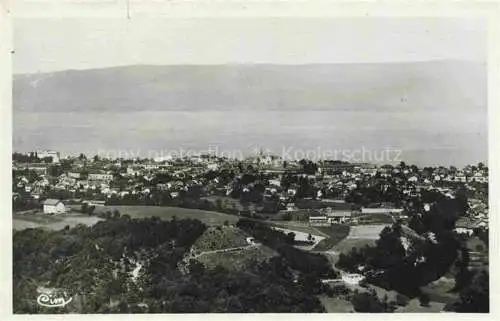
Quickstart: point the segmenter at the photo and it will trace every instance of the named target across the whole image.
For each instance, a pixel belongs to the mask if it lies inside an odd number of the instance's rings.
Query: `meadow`
[[[196,209],[191,209],[176,207],[136,206],[103,206],[101,207],[97,207],[95,211],[97,213],[104,213],[108,211],[114,212],[115,210],[119,211],[121,215],[127,214],[132,218],[142,218],[155,216],[163,220],[170,220],[174,218],[179,219],[197,219],[210,226],[223,225],[226,221],[230,224],[234,224],[238,221],[239,217],[237,216],[211,211],[207,211]]]

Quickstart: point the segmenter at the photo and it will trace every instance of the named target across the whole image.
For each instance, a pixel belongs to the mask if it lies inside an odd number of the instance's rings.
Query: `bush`
[[[388,305],[383,302],[379,300],[376,294],[363,292],[364,293],[355,293],[351,301],[356,312],[370,312],[374,313],[393,312]]]
[[[398,293],[396,297],[396,304],[399,306],[406,306],[409,302],[409,298],[407,296]]]
[[[426,307],[428,307],[430,302],[430,298],[429,297],[426,293],[422,293],[419,297],[419,301],[421,306]]]
[[[341,285],[336,285],[331,288],[333,296],[347,296],[350,292],[349,288],[345,285],[343,284],[339,284]]]

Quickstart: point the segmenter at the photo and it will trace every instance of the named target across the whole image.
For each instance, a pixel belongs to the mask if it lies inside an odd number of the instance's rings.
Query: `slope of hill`
[[[249,236],[239,229],[234,227],[222,226],[218,226],[209,228],[199,237],[193,245],[193,250],[199,252],[220,250],[229,248],[242,247],[249,245],[245,239]]]
[[[148,110],[152,111],[167,110],[301,110],[305,108],[315,110],[376,109],[389,110],[410,108],[453,109],[486,108],[487,69],[484,65],[454,61],[432,61],[428,62],[382,64],[360,64],[256,65],[152,66],[134,66],[78,71],[73,70],[44,74],[15,75],[13,86],[14,110],[19,111],[56,112],[67,111],[127,111]]]
[[[193,245],[190,252],[184,257],[183,261],[184,265],[181,264],[179,268],[186,271],[187,264],[193,259],[201,263],[207,268],[212,269],[219,266],[231,271],[243,271],[248,270],[249,266],[254,263],[264,261],[278,254],[269,248],[259,244],[254,244],[247,242],[249,235],[243,231],[235,227],[225,226],[209,227],[196,241]]]

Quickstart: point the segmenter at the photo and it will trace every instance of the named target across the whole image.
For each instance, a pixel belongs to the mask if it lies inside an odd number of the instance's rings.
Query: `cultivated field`
[[[196,209],[189,209],[177,207],[138,206],[104,206],[102,207],[97,207],[95,211],[98,213],[117,210],[122,214],[127,214],[134,218],[142,218],[155,216],[164,220],[171,220],[174,216],[178,219],[197,219],[210,226],[217,225],[222,225],[226,220],[231,224],[235,224],[239,218],[238,216],[232,215],[211,211],[207,211]]]
[[[380,233],[387,225],[381,225],[375,224],[377,225],[363,225],[351,226],[350,232],[346,239],[364,239],[375,240],[379,238]]]
[[[343,253],[348,252],[354,247],[360,248],[366,245],[374,245],[376,240],[379,238],[380,233],[386,225],[381,225],[378,224],[374,225],[365,225],[351,226],[349,233],[344,239],[331,248],[335,252],[339,253]]]
[[[327,251],[331,249],[340,242],[348,236],[350,229],[349,225],[332,225],[327,227],[315,227],[320,231],[328,235],[328,237],[320,241],[312,250],[319,251]]]

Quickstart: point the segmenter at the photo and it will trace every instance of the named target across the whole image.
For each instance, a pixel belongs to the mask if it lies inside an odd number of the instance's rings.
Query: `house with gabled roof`
[[[66,212],[66,208],[64,204],[61,200],[53,199],[48,199],[43,202],[43,210],[44,214],[60,214]]]

